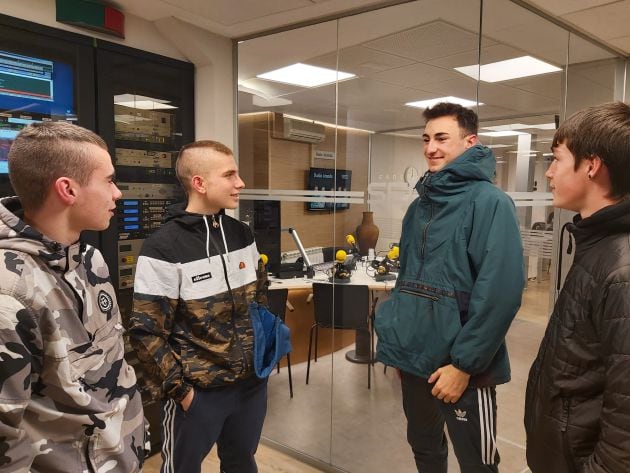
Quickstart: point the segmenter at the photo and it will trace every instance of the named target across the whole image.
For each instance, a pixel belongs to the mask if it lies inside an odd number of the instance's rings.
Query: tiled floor
[[[289,397],[286,369],[271,376],[269,387],[269,408],[263,434],[268,439],[352,473],[416,473],[412,455],[405,438],[405,421],[401,406],[399,381],[394,370],[389,369],[384,374],[382,365],[378,364],[373,368],[372,389],[367,390],[367,366],[349,363],[341,351],[332,356],[321,357],[311,368],[311,380],[308,386],[304,384],[306,368],[305,363],[293,366],[294,398]],[[546,325],[548,313],[548,284],[531,282],[524,294],[522,307],[508,334],[508,346],[512,367],[512,381],[497,388],[498,398],[498,445],[502,460],[500,466],[501,473],[525,473],[529,471],[525,462],[525,437],[523,425],[524,393],[528,370],[536,353]],[[260,473],[295,472],[313,472],[320,471],[261,444],[257,457]],[[218,472],[216,457],[212,453],[204,464],[204,472]],[[159,470],[159,455],[149,460],[144,473],[153,473]],[[449,473],[459,473],[458,465],[451,451],[449,459]]]

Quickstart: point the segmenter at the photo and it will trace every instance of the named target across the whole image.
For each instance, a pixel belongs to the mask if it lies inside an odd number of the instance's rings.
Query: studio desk
[[[307,361],[308,353],[309,331],[315,320],[312,287],[313,282],[328,282],[328,276],[323,273],[316,273],[312,280],[305,277],[286,279],[269,278],[270,282],[269,290],[288,288],[287,308],[285,320],[291,331],[292,348],[291,359],[292,365]],[[346,356],[350,361],[366,363],[369,359],[369,333],[365,334],[355,330],[336,330],[335,337],[331,337],[332,329],[319,328],[318,356],[326,355],[357,342],[356,350],[350,351]],[[371,302],[376,297],[380,298],[389,293],[395,285],[395,280],[379,282],[366,273],[366,267],[358,266],[352,274],[350,282],[343,284],[364,285],[368,286]]]

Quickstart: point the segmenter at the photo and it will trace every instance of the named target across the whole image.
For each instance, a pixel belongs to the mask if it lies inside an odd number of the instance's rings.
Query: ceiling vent
[[[272,137],[277,138],[308,143],[319,143],[325,140],[325,129],[324,125],[318,124],[312,122],[285,117],[280,113],[274,113],[273,132]]]

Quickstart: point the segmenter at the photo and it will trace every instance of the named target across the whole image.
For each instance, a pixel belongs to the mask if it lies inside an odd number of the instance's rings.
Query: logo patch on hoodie
[[[111,311],[113,307],[113,300],[111,296],[105,291],[101,290],[97,296],[99,308],[103,313],[107,313]]]
[[[196,275],[192,277],[192,283],[195,283],[200,282],[204,280],[210,279],[212,276],[210,272],[209,272],[201,274],[197,275]]]
[[[239,270],[242,269],[244,269],[246,266],[245,262],[241,261],[239,264]]]

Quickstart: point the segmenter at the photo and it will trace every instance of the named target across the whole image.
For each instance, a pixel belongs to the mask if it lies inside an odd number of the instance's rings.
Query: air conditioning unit
[[[272,136],[276,138],[309,143],[319,143],[325,140],[325,129],[324,125],[318,124],[312,122],[285,117],[280,113],[274,113],[273,132]]]

